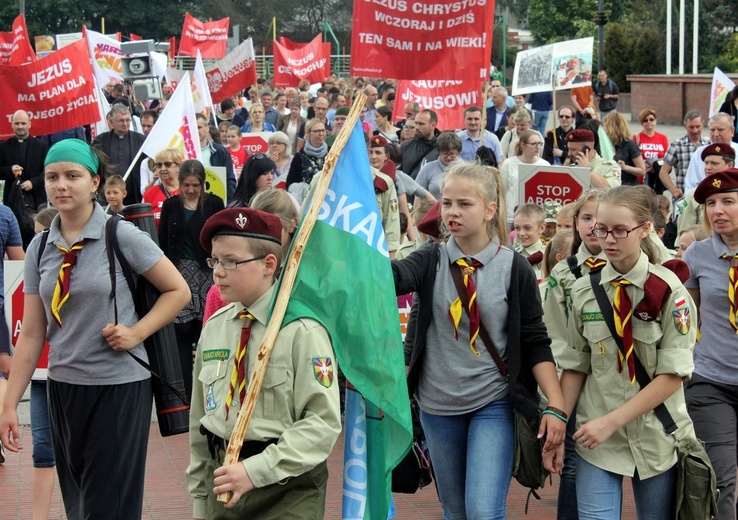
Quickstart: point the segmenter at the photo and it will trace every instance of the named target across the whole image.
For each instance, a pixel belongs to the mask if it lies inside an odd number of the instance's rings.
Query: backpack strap
[[[623,352],[623,347],[622,340],[617,333],[614,321],[614,312],[610,301],[605,291],[604,287],[600,284],[601,278],[601,273],[598,269],[597,271],[590,272],[590,281],[592,288],[604,320],[610,332],[620,351]],[[678,429],[671,415],[663,402],[653,409],[656,416],[662,424],[667,434],[671,435]],[[642,390],[652,381],[645,368],[640,361],[634,350],[633,355],[635,363],[635,376]]]
[[[46,247],[49,233],[49,229],[47,227],[42,233],[42,238],[38,247],[37,256],[37,267],[40,268],[41,259]]]
[[[109,269],[111,284],[111,295],[113,300],[114,308],[115,324],[118,325],[118,313],[116,293],[116,275],[115,258],[117,258],[121,266],[122,271],[129,287],[137,311],[140,319],[139,305],[136,296],[136,285],[130,265],[120,249],[117,239],[117,226],[119,221],[124,219],[119,215],[115,215],[107,220],[105,231],[106,248],[109,264]],[[159,379],[167,385],[183,402],[189,406],[189,399],[162,376],[147,363],[127,349],[126,351],[137,363],[145,369],[153,376]]]
[[[577,279],[581,278],[582,276],[581,266],[578,264],[577,260],[576,255],[572,255],[567,257],[566,261],[569,268],[572,273],[575,277]]]

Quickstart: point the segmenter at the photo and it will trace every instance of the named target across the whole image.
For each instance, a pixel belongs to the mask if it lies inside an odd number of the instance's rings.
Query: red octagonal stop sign
[[[249,155],[252,155],[256,153],[268,153],[268,138],[270,133],[247,133],[242,135],[241,145],[245,147]]]
[[[526,172],[525,165],[519,165],[519,180],[521,184],[519,191],[520,205],[530,203],[542,206],[545,202],[554,201],[564,205],[575,202],[584,190],[590,188],[588,170],[583,168],[574,168],[551,166],[537,166]]]

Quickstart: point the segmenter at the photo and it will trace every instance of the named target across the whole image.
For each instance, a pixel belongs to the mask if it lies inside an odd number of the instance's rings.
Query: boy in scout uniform
[[[201,245],[213,255],[208,261],[223,299],[232,303],[216,312],[205,325],[198,345],[194,367],[195,380],[190,413],[190,464],[186,473],[188,489],[193,498],[193,517],[197,519],[272,519],[289,518],[323,519],[328,474],[326,461],[341,430],[338,387],[334,384],[335,358],[327,331],[312,319],[299,319],[284,325],[277,336],[252,418],[247,430],[238,463],[222,467],[228,440],[234,428],[267,324],[267,316],[274,291],[275,273],[282,262],[281,223],[276,216],[247,208],[235,208],[221,211],[206,222],[201,234]],[[226,505],[217,501],[217,494],[232,492],[232,499]]]
[[[535,270],[538,278],[540,279],[540,269],[543,258],[544,246],[540,238],[545,226],[544,223],[544,211],[540,206],[533,204],[525,204],[515,211],[513,223],[516,233],[516,237],[513,246],[514,250],[524,256]]]
[[[701,158],[705,165],[705,174],[708,176],[734,167],[736,154],[734,149],[729,144],[719,143],[714,143],[705,147],[701,154]],[[679,204],[679,215],[677,221],[677,232],[679,233],[688,228],[702,223],[703,205],[697,203],[694,199],[695,189],[686,193],[683,199]]]

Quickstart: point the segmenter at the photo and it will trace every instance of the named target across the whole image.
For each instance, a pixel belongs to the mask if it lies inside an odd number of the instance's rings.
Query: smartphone
[[[582,149],[582,153],[587,156],[590,151],[591,150],[590,147],[585,145]]]

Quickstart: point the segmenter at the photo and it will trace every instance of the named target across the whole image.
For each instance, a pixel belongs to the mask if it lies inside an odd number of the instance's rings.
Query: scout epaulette
[[[389,188],[389,186],[387,182],[383,179],[378,176],[376,176],[373,181],[374,187],[375,189],[375,193],[382,193],[386,192]]]
[[[644,297],[635,308],[634,312],[634,316],[642,321],[648,322],[655,321],[666,304],[671,292],[671,288],[667,282],[653,273],[651,273],[644,284]]]
[[[387,160],[379,171],[390,177],[393,182],[396,182],[396,172],[397,168],[395,163],[391,160]]]
[[[527,258],[528,262],[533,266],[539,264],[543,259],[543,252],[539,251],[535,253],[534,253]]]
[[[673,272],[679,279],[683,284],[689,279],[690,273],[688,265],[682,260],[678,259],[673,259],[662,263],[661,265],[666,268]]]

